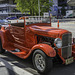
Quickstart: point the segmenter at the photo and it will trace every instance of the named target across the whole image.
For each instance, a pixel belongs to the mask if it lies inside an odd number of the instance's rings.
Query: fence
[[[41,17],[37,16],[28,16],[28,19],[26,19],[27,24],[28,23],[33,23],[37,22],[36,23],[41,22],[45,23],[43,22],[47,23],[50,23],[50,18],[48,17],[47,17],[39,16]],[[65,18],[61,19],[51,18],[52,23],[53,22],[58,22],[59,19],[59,22],[67,22],[74,21],[75,23],[75,18]],[[24,22],[24,20],[20,20],[18,19],[16,20],[15,20],[10,21],[14,23],[15,21],[15,23],[18,22]]]

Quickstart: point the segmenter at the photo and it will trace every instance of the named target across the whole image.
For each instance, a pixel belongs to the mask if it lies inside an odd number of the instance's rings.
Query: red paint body
[[[39,41],[38,43],[37,36],[37,35],[46,36],[44,37],[58,38],[62,39],[62,35],[65,33],[72,33],[68,31],[63,29],[53,28],[55,27],[50,27],[50,24],[48,23],[39,23],[27,25],[25,25],[25,23],[19,23],[16,25],[17,24],[12,24],[12,25],[6,28],[4,27],[1,28],[0,33],[0,37],[2,41],[2,44],[3,48],[14,54],[19,57],[25,59],[30,56],[30,54],[34,51],[38,49],[42,50],[46,55],[50,57],[54,57],[56,56],[56,52],[53,47],[52,47],[49,45],[45,43],[42,43],[46,41],[42,41],[40,37],[39,36]],[[63,61],[63,63],[65,63],[65,59],[63,58],[61,53],[61,49],[58,49],[58,54]],[[72,49],[72,53],[74,57],[75,55],[75,44],[73,44]],[[21,51],[19,52],[13,52],[11,51],[16,49],[18,49]],[[23,21],[25,22],[25,20]],[[24,28],[23,26],[24,25]]]

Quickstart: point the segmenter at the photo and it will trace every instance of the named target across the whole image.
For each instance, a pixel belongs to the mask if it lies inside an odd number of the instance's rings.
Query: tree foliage
[[[29,11],[31,15],[38,15],[39,10],[38,5],[38,0],[15,0],[15,4],[16,3],[18,4],[16,5],[18,10],[22,12],[23,13],[27,11]],[[53,4],[53,0],[51,0],[51,2],[48,1],[50,0],[39,0],[40,2],[40,8],[41,12],[39,13],[43,14],[43,12],[47,12],[51,9],[50,8]]]

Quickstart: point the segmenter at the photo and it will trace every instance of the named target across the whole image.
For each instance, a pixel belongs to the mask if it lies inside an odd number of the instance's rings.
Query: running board
[[[23,53],[22,51],[18,52],[14,52],[14,50],[10,50],[12,51],[8,51],[15,55],[23,59],[24,59],[24,57],[28,54],[24,51]]]
[[[11,52],[15,53],[18,52],[22,52],[18,49],[14,49],[16,50],[11,50]]]

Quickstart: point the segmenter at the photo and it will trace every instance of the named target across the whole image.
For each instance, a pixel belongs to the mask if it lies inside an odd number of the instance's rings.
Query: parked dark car
[[[0,28],[1,30],[1,26],[4,25],[8,25],[10,22],[11,24],[11,22],[5,19],[0,19]]]
[[[57,15],[56,18],[58,19],[62,19],[64,17],[61,15]]]
[[[0,24],[3,24],[11,22],[5,19],[0,19]]]
[[[13,20],[18,18],[16,17],[8,17],[5,19],[9,20]]]

